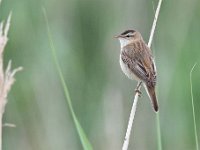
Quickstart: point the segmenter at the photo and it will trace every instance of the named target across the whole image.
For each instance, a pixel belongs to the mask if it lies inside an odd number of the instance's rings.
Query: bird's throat
[[[122,39],[119,39],[121,47],[121,49],[122,51],[123,47],[131,43],[131,41],[126,39],[120,38]]]

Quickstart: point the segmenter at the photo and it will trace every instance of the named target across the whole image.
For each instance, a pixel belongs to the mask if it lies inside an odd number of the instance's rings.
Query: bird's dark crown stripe
[[[120,34],[122,35],[126,35],[126,34],[131,32],[134,33],[136,31],[134,30],[127,30],[124,32]]]

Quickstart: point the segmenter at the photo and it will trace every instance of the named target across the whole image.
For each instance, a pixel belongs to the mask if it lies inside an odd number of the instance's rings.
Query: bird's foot
[[[141,97],[142,92],[137,88],[135,89],[135,93],[138,93],[138,96]]]
[[[140,98],[142,93],[140,90],[140,87],[142,83],[143,82],[138,82],[137,87],[136,85],[135,93],[139,93],[138,94]]]

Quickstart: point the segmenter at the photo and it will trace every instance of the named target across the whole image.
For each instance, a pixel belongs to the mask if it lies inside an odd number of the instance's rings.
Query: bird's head
[[[119,39],[121,46],[122,47],[123,47],[131,43],[132,42],[142,39],[142,38],[141,34],[137,31],[133,30],[127,30],[125,31],[119,35],[114,37],[118,39]]]

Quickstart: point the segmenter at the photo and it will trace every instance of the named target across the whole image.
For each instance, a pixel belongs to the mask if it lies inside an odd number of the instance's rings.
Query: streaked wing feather
[[[122,52],[122,57],[126,58],[127,63],[126,63],[131,71],[139,78],[144,81],[147,82],[151,81],[155,81],[156,83],[156,69],[153,60],[152,56],[151,51],[145,43],[139,42],[137,43],[135,43],[125,46],[123,51]]]
[[[124,50],[121,54],[121,58],[124,63],[127,64],[128,68],[140,79],[144,81],[147,79],[146,76],[146,72],[144,67],[142,67],[142,64],[133,57],[131,58]]]

